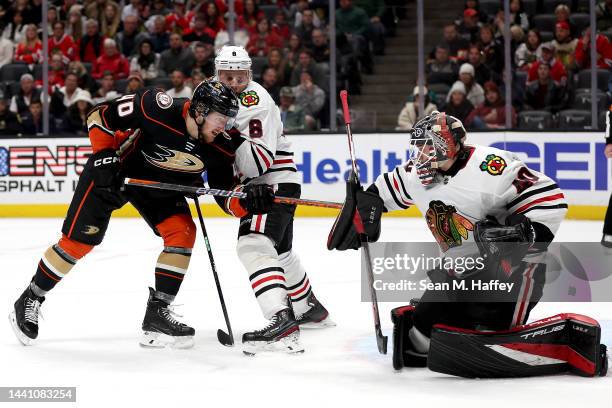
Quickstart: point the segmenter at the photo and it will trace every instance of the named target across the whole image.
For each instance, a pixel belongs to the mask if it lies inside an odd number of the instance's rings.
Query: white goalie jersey
[[[477,145],[466,145],[467,154],[457,160],[442,181],[425,188],[410,163],[397,167],[394,171],[383,174],[377,178],[375,184],[387,210],[391,211],[405,209],[415,204],[425,216],[429,228],[443,251],[460,245],[464,242],[474,242],[473,232],[475,223],[489,216],[495,217],[502,225],[511,214],[523,214],[532,221],[544,224],[554,235],[558,229],[568,207],[563,193],[555,182],[544,174],[531,170],[513,153],[489,147]]]
[[[245,140],[236,151],[235,166],[237,174],[243,184],[247,184],[251,182],[258,184],[300,183],[300,178],[297,171],[290,142],[283,133],[283,126],[278,108],[269,94],[263,87],[254,81],[250,81],[249,85],[239,96],[239,110],[236,120],[236,126]]]

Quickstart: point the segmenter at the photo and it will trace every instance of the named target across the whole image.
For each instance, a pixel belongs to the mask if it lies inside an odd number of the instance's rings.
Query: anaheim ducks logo
[[[507,166],[507,165],[504,159],[494,154],[490,154],[486,156],[486,160],[480,164],[480,169],[490,174],[495,176],[497,175],[501,175]]]
[[[254,91],[249,91],[247,92],[242,92],[239,97],[240,99],[241,104],[247,107],[253,106],[258,104],[260,99],[256,92]]]
[[[100,230],[98,227],[91,225],[87,225],[85,226],[87,229],[81,232],[83,232],[83,234],[89,235],[93,235],[97,234]]]
[[[441,248],[444,252],[450,248],[460,246],[464,240],[468,239],[468,231],[473,231],[473,224],[465,217],[457,213],[456,208],[445,204],[441,201],[436,200],[429,203],[429,208],[426,212],[426,219],[428,226]]]
[[[146,160],[151,164],[157,167],[167,170],[190,173],[201,173],[204,169],[204,163],[199,158],[194,155],[184,152],[173,150],[160,145],[156,145],[158,150],[149,155],[143,151],[142,153]]]

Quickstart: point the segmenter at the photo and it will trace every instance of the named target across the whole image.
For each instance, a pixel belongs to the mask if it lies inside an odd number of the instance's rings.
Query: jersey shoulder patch
[[[171,96],[164,92],[158,92],[155,97],[156,102],[158,106],[162,109],[167,109],[171,107],[173,103],[173,99]]]
[[[248,107],[254,106],[259,104],[260,100],[260,98],[256,91],[252,90],[247,91],[243,92],[239,95],[240,102],[243,106]]]
[[[479,167],[481,171],[486,172],[491,175],[496,176],[502,175],[504,171],[507,167],[507,162],[500,156],[492,153],[486,156],[484,161],[482,161]]]

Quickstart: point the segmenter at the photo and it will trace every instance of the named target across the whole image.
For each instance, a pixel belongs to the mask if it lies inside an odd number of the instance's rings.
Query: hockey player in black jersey
[[[62,235],[59,241],[46,250],[29,285],[15,303],[9,317],[16,336],[25,346],[37,339],[40,308],[47,294],[62,280],[75,264],[103,240],[112,212],[129,202],[134,206],[156,234],[162,238],[164,243],[155,268],[155,289],[149,288],[149,297],[142,327],[143,335],[140,345],[154,347],[170,346],[183,348],[193,346],[194,329],[176,320],[171,304],[177,294],[188,267],[195,239],[196,231],[186,199],[179,193],[130,187],[121,190],[123,177],[129,177],[192,185],[201,181],[202,172],[207,171],[209,185],[226,190],[232,186],[234,153],[232,145],[222,134],[230,128],[238,110],[237,97],[230,88],[217,81],[205,81],[196,87],[191,99],[183,98],[174,99],[160,89],[147,88],[95,106],[88,114],[87,123],[93,151],[81,175],[62,228]]]
[[[529,313],[541,298],[546,277],[545,252],[567,211],[567,202],[558,185],[546,175],[530,169],[513,153],[495,148],[466,143],[466,130],[458,119],[440,112],[434,112],[414,125],[409,144],[412,159],[391,172],[383,174],[365,191],[350,181],[347,186],[347,199],[329,237],[328,248],[342,250],[359,247],[361,243],[353,223],[355,218],[361,220],[369,241],[376,241],[380,234],[380,221],[382,212],[405,209],[415,204],[423,214],[444,258],[479,256],[486,260],[486,268],[475,268],[465,271],[441,267],[428,271],[431,281],[455,288],[454,282],[482,282],[496,278],[513,283],[512,290],[492,298],[473,291],[427,289],[418,302],[392,310],[394,327],[393,364],[396,369],[427,366],[434,371],[466,377],[518,377],[556,373],[570,370],[584,376],[605,375],[607,370],[606,347],[599,343],[601,330],[597,322],[589,317],[567,313],[527,324]]]

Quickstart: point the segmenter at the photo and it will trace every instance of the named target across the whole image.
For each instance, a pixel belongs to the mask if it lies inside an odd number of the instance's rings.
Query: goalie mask
[[[454,117],[441,112],[434,111],[434,112],[417,122],[413,127],[409,144],[410,154],[410,159],[416,167],[418,175],[423,185],[428,186],[432,184],[438,180],[437,173],[437,169],[448,161],[456,158],[458,153],[461,149],[465,140],[466,134],[465,128],[460,120]]]

